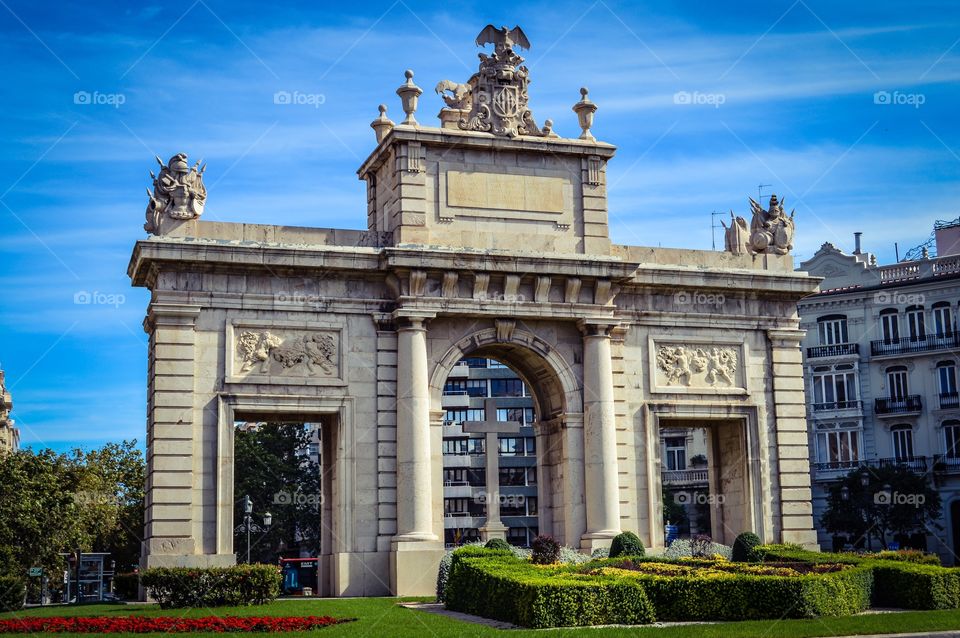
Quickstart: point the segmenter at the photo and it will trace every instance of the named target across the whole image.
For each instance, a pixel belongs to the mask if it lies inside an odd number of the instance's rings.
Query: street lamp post
[[[247,543],[247,564],[251,563],[251,530],[253,507],[252,501],[248,494],[244,498],[244,510],[245,516],[244,520],[246,529]],[[266,529],[272,525],[272,515],[268,510],[263,517],[263,524]]]

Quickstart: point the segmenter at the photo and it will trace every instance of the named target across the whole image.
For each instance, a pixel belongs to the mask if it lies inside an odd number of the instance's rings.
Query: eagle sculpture
[[[476,39],[477,46],[483,46],[491,43],[495,45],[495,49],[498,53],[506,49],[511,49],[516,46],[522,49],[530,49],[530,43],[522,29],[516,25],[512,30],[505,26],[498,29],[493,24],[488,24],[479,34]]]

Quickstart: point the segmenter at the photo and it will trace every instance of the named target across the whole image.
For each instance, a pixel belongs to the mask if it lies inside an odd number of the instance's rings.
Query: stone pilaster
[[[608,322],[596,323],[586,321],[580,323],[583,334],[583,393],[584,415],[584,452],[587,529],[580,544],[587,549],[608,545],[613,536],[620,532],[619,482],[616,440],[616,420],[610,331],[615,325]]]
[[[810,486],[809,449],[806,419],[802,360],[800,344],[805,332],[801,330],[768,330],[771,366],[778,372],[771,375],[773,395],[772,409],[775,422],[777,456],[779,468],[779,525],[773,524],[780,532],[780,542],[800,544],[817,548],[817,538],[813,523],[812,499]]]
[[[143,549],[144,567],[207,564],[210,557],[196,553],[202,551],[200,540],[196,535],[193,515],[195,490],[194,471],[197,460],[194,454],[196,417],[194,405],[195,345],[195,323],[200,312],[200,306],[154,303],[150,307],[143,327],[150,336],[147,420],[147,464],[145,526]]]

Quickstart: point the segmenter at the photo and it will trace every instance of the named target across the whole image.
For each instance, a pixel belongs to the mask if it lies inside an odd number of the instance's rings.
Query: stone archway
[[[458,361],[466,357],[484,357],[498,360],[512,369],[523,380],[534,396],[537,418],[535,429],[537,439],[538,509],[540,533],[550,534],[563,544],[578,546],[586,529],[584,491],[582,389],[570,365],[554,348],[528,331],[512,329],[506,333],[501,321],[497,328],[477,331],[457,341],[439,359],[431,372],[430,383],[431,414],[435,423],[442,417],[441,395],[446,379]],[[442,504],[442,489],[436,491],[435,502]],[[434,504],[435,511],[443,505]],[[434,473],[442,471],[442,464]]]

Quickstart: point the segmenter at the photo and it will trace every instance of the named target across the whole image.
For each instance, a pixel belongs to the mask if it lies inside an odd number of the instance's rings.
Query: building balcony
[[[952,349],[960,347],[960,333],[954,332],[950,334],[931,334],[915,337],[906,337],[894,339],[883,339],[871,341],[871,355],[876,356],[885,356],[911,354],[919,354],[941,350]]]
[[[890,416],[899,416],[911,414],[919,414],[922,410],[922,403],[920,395],[910,395],[900,398],[879,398],[875,399],[875,406],[874,410],[877,416],[883,417]]]
[[[841,478],[857,468],[876,467],[905,467],[918,474],[925,474],[929,465],[927,457],[917,456],[903,459],[893,458],[883,458],[879,459],[818,462],[811,463],[811,467],[819,480],[833,480]],[[955,461],[960,467],[960,459],[956,459]]]
[[[810,404],[812,411],[820,413],[823,412],[833,412],[852,411],[861,412],[862,404],[860,400],[850,400],[848,401],[837,401],[817,403]]]
[[[470,397],[466,391],[451,391],[449,392],[444,392],[441,398],[441,405],[445,408],[470,408]]]
[[[960,457],[943,455],[935,455],[934,458],[933,469],[936,474],[960,474]]]
[[[940,409],[953,409],[960,408],[960,393],[955,392],[953,393],[939,393],[939,405]]]
[[[451,370],[448,375],[448,378],[455,379],[464,379],[469,377],[469,372],[470,368],[467,364],[462,362],[458,362]]]
[[[485,486],[472,486],[466,482],[448,482],[444,482],[443,496],[446,498],[473,498],[485,490]]]
[[[811,358],[834,357],[859,355],[859,344],[855,343],[848,343],[846,344],[839,344],[815,346],[807,348],[807,357]]]
[[[708,470],[704,468],[702,469],[666,470],[661,472],[661,476],[662,484],[666,486],[676,486],[680,485],[705,484],[708,482]]]

